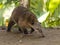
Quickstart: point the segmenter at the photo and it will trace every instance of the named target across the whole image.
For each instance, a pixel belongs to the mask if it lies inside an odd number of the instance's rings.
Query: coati
[[[41,26],[36,17],[33,13],[26,8],[22,6],[17,6],[19,7],[16,7],[13,11],[11,16],[10,19],[8,26],[7,32],[10,32],[11,27],[15,24],[17,24],[19,28],[19,31],[25,33],[23,34],[28,34],[27,28],[31,28],[31,32],[29,33],[31,33],[36,30],[38,30],[42,35],[43,38],[45,36],[43,34],[40,26]],[[37,29],[36,27],[37,25]]]

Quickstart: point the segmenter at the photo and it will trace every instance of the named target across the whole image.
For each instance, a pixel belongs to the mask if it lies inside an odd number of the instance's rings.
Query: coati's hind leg
[[[10,20],[7,28],[7,32],[10,32],[12,26],[15,24],[14,21]]]

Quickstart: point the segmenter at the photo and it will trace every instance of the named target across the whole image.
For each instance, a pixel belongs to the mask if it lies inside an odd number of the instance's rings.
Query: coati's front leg
[[[34,29],[32,27],[30,33],[31,35],[34,31]]]
[[[24,33],[23,32],[19,26],[18,29],[20,32],[20,33]]]
[[[19,28],[19,31],[23,33],[24,34],[28,34],[28,32],[26,28]]]
[[[7,28],[7,32],[10,32],[12,26],[15,24],[14,21],[10,20]]]
[[[24,28],[23,31],[24,34],[28,34],[28,32],[26,28]]]

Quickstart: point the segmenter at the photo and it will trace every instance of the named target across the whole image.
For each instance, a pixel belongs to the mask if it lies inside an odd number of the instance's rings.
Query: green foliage
[[[41,15],[43,11],[43,3],[44,5],[43,0],[37,0],[39,1],[35,0],[31,0],[30,7],[31,11],[38,17],[41,16]]]
[[[39,1],[35,0],[29,0],[31,1],[30,4],[30,10],[35,14],[40,16],[43,10],[43,3],[44,5],[43,0],[37,0]],[[1,0],[0,4],[0,8],[4,8],[2,7],[7,8],[11,6],[11,4],[15,4],[15,6],[18,6],[19,4],[19,0]]]
[[[4,25],[4,19],[2,15],[3,15],[4,9],[0,9],[0,26]]]
[[[30,9],[38,18],[40,16],[43,11],[43,0],[37,0],[39,1],[35,0],[29,0],[31,1],[30,4]],[[16,7],[17,6],[19,5],[19,0],[0,0],[0,7],[1,11],[3,9],[9,9],[9,6],[10,8],[13,3]],[[5,11],[2,11],[2,16],[4,12]],[[0,17],[2,17],[1,15]],[[1,12],[0,11],[0,13],[1,13]]]
[[[43,6],[44,8],[47,12],[49,12],[49,14],[47,18],[46,19],[42,24],[44,27],[53,27],[60,26],[60,0],[47,0],[47,1],[44,5],[44,0],[29,0],[31,1],[30,4],[30,9],[39,19],[40,15],[41,17],[44,11],[43,10]],[[16,6],[20,5],[19,4],[19,0],[0,0],[0,26],[2,22],[3,17],[2,19],[2,17],[4,10],[7,9],[13,4]],[[47,7],[44,7],[45,6]]]
[[[50,13],[47,18],[45,22],[46,23],[42,23],[45,24],[46,27],[52,27],[60,26],[60,0],[50,0],[49,3],[50,4],[45,6],[47,6],[47,11],[51,12]],[[47,26],[46,25],[47,23]]]

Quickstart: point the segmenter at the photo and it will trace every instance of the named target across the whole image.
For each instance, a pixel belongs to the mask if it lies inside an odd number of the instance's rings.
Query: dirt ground
[[[43,29],[43,32],[45,36],[44,38],[40,38],[38,37],[40,36],[35,33],[31,34],[33,35],[27,35],[29,36],[22,37],[23,34],[22,34],[18,32],[17,31],[8,33],[4,30],[0,30],[0,45],[60,45],[60,29]]]

